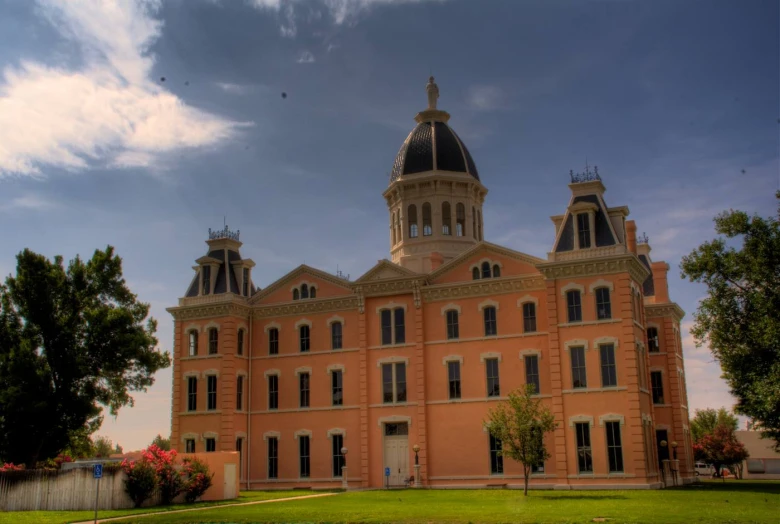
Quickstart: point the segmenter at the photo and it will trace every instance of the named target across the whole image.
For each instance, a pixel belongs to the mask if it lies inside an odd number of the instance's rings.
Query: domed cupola
[[[487,190],[482,184],[472,156],[460,138],[448,124],[451,115],[436,108],[440,90],[431,76],[426,87],[429,108],[418,113],[415,118],[417,125],[407,137],[396,156],[390,176],[390,185],[384,193],[390,211],[391,233],[391,253],[393,261],[415,271],[429,272],[483,239],[482,206]]]

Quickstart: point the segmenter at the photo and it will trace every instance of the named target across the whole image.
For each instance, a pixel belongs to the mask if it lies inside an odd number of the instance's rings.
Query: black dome
[[[446,123],[439,121],[426,121],[418,124],[409,135],[397,154],[390,177],[390,184],[405,175],[434,170],[448,171],[468,174],[479,180],[478,172],[469,151],[457,135]],[[436,164],[434,167],[434,147],[436,152]]]

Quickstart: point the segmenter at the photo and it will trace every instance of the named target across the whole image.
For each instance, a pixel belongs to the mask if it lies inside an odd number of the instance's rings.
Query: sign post
[[[390,469],[389,467],[385,467],[384,474],[385,474],[386,482],[386,488],[389,488],[389,483]]]
[[[95,524],[97,523],[98,515],[99,490],[100,484],[100,480],[102,477],[103,464],[93,464],[93,476],[97,481],[96,497],[95,506],[95,515],[94,520]]]

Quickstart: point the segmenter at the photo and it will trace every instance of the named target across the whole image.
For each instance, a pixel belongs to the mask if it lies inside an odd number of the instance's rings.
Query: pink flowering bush
[[[0,472],[15,471],[21,471],[25,469],[25,465],[16,465],[12,463],[3,463],[2,467],[0,467]]]
[[[186,502],[190,503],[194,502],[204,494],[212,484],[214,474],[210,472],[208,465],[196,458],[185,458],[183,461],[183,471],[186,476],[185,488],[184,489]]]
[[[185,488],[184,471],[176,468],[175,463],[177,454],[176,450],[166,451],[152,443],[143,453],[143,459],[147,461],[153,465],[157,477],[161,500],[162,505],[169,505]]]
[[[120,466],[126,475],[125,484],[125,490],[133,502],[136,508],[141,507],[144,501],[150,498],[157,486],[158,481],[156,472],[154,467],[150,461],[145,457],[137,461],[123,460]]]

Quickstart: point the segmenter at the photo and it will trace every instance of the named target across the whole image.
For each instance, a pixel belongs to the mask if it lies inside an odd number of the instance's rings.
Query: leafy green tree
[[[544,444],[544,435],[554,430],[556,426],[553,415],[540,399],[533,396],[534,391],[532,385],[509,393],[508,400],[499,402],[496,407],[489,410],[486,425],[491,435],[501,440],[501,454],[518,462],[523,466],[524,478],[524,496],[528,491],[528,482],[532,467],[540,464],[551,457]]]
[[[117,444],[116,443],[114,450],[113,449],[113,454],[123,454],[123,448],[121,445]]]
[[[36,461],[53,457],[68,446],[74,434],[93,431],[101,425],[104,405],[114,415],[125,405],[133,405],[132,391],[143,391],[154,382],[154,372],[170,365],[170,354],[156,350],[156,320],[148,317],[149,305],[138,301],[123,279],[121,261],[109,245],[104,251],[96,250],[91,259],[83,262],[78,256],[65,267],[61,255],[50,260],[27,249],[17,256],[16,276],[9,276],[0,288],[0,385],[0,456],[3,460],[33,466]]]
[[[171,443],[170,438],[163,438],[161,434],[158,434],[152,441],[151,445],[155,445],[159,448],[165,451],[171,451]]]
[[[99,458],[106,458],[110,456],[114,451],[113,442],[105,436],[100,436],[95,439],[94,443],[93,450],[94,457]]]
[[[780,221],[774,217],[749,216],[741,211],[730,210],[715,217],[716,232],[724,236],[703,244],[681,261],[682,275],[692,281],[706,283],[709,293],[700,303],[691,332],[699,346],[708,343],[713,356],[718,360],[731,392],[739,400],[734,410],[753,419],[766,437],[774,439],[776,447],[780,450]],[[775,195],[780,202],[780,190]]]
[[[739,426],[738,418],[723,407],[718,410],[711,408],[701,410],[697,409],[694,416],[691,420],[691,433],[694,443],[706,435],[712,434],[717,426],[722,425],[730,428],[732,432],[737,430]]]

